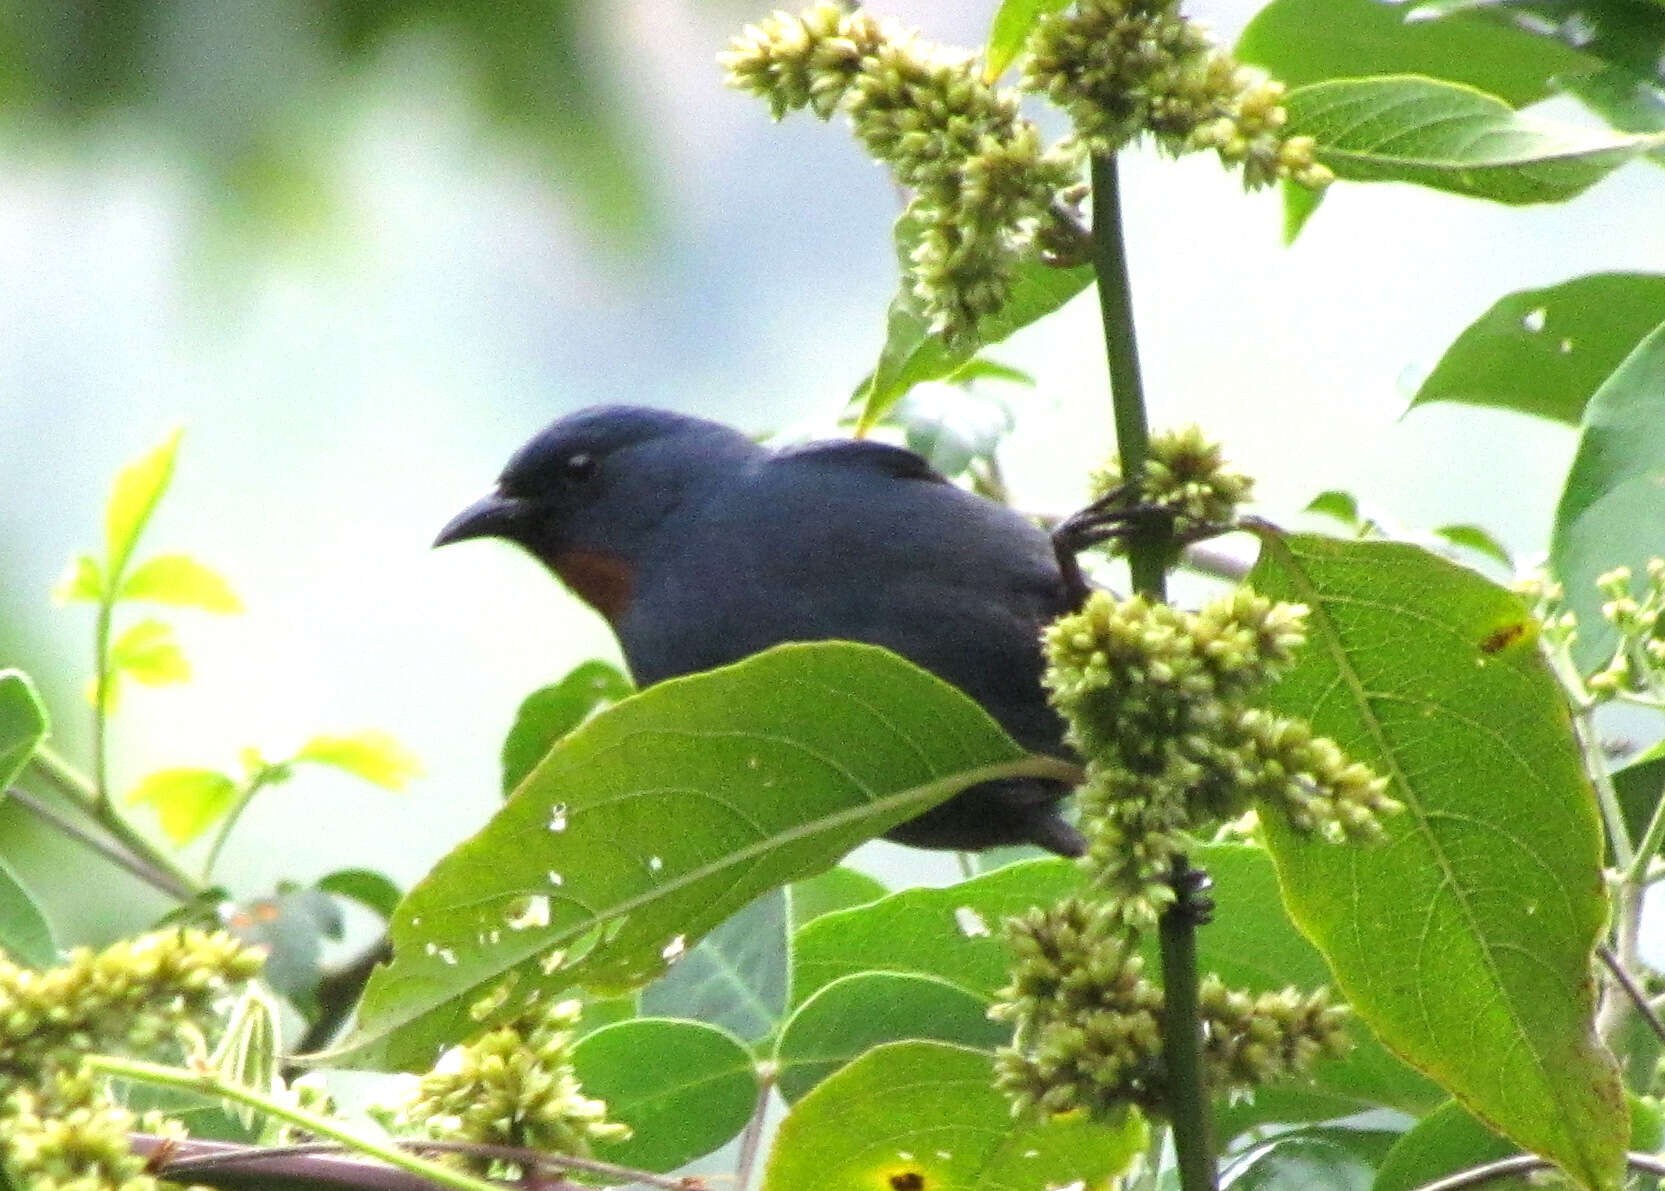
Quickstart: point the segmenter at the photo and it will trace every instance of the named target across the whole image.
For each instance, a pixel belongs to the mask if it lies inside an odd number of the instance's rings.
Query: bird
[[[1013,739],[1031,751],[1070,758],[1062,722],[1043,691],[1042,628],[1076,603],[1049,535],[1017,512],[952,484],[912,450],[870,439],[832,439],[775,449],[723,423],[645,406],[598,404],[556,419],[512,455],[490,494],[465,508],[439,532],[435,547],[481,537],[507,540],[528,552],[609,622],[637,687],[729,664],[778,644],[843,639],[886,647],[976,699]],[[978,851],[1001,845],[1033,844],[1066,857],[1083,854],[1086,841],[1059,808],[1070,787],[1059,781],[1026,777],[976,785],[885,833],[892,841],[921,848]]]

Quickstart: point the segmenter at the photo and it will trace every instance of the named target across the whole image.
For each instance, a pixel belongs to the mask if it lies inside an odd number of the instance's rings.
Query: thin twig
[[[769,1064],[759,1068],[759,1090],[753,1112],[746,1125],[741,1137],[736,1173],[736,1191],[747,1191],[750,1185],[757,1157],[760,1151],[767,1111],[776,1080],[776,1074],[773,1065]]]
[[[171,874],[151,864],[148,858],[136,857],[113,842],[103,839],[20,788],[14,787],[7,792],[7,797],[63,835],[90,850],[171,898],[183,901],[193,897],[196,891],[178,880]]]
[[[1620,959],[1607,944],[1603,943],[1597,947],[1597,953],[1614,978],[1660,1040],[1665,1043],[1665,1020],[1661,1019],[1646,994]]]
[[[1475,1166],[1438,1180],[1421,1185],[1414,1191],[1462,1191],[1501,1178],[1555,1168],[1554,1164],[1538,1155],[1521,1154]],[[1629,1152],[1626,1156],[1627,1163],[1632,1168],[1653,1174],[1665,1174],[1665,1158],[1640,1152]]]

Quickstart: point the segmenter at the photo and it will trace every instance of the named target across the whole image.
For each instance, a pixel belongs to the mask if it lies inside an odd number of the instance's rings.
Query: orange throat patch
[[[626,612],[633,591],[634,569],[631,564],[618,556],[596,551],[570,550],[559,554],[553,561],[553,567],[560,579],[582,599],[598,611],[611,623],[616,625]]]

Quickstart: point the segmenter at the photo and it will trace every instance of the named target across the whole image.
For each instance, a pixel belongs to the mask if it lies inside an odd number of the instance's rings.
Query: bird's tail
[[[1061,856],[1073,858],[1083,855],[1087,849],[1087,841],[1080,831],[1061,817],[1054,809],[1032,816],[1028,825],[1028,838],[1036,845]]]

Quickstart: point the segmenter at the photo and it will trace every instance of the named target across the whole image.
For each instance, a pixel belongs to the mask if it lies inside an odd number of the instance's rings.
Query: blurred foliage
[[[293,225],[328,203],[324,160],[352,86],[373,73],[395,67],[416,101],[433,106],[435,87],[459,91],[486,124],[509,134],[531,150],[536,164],[609,241],[629,241],[643,232],[650,216],[644,166],[619,78],[620,65],[601,29],[607,10],[566,0],[315,0],[87,0],[74,4],[0,0],[0,113],[32,132],[54,137],[110,125],[135,128],[214,177],[243,215]]]

